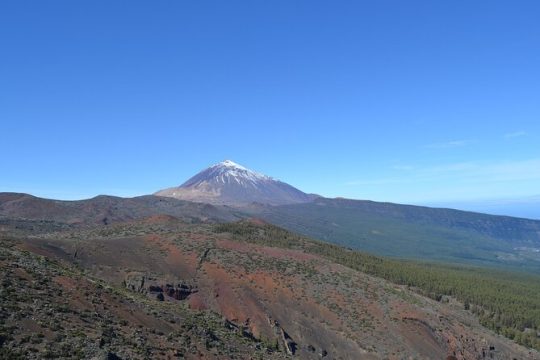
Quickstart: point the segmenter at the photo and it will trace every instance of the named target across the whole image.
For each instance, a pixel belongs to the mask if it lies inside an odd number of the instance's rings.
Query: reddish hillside
[[[174,317],[175,310],[192,313],[223,317],[225,328],[263,349],[274,349],[271,356],[293,355],[300,358],[419,359],[443,359],[450,355],[460,359],[474,359],[488,356],[499,359],[520,358],[534,358],[537,354],[500,337],[481,327],[461,305],[443,304],[416,294],[405,288],[351,269],[300,249],[288,249],[245,242],[240,234],[218,231],[213,226],[186,224],[167,217],[154,217],[143,221],[66,233],[42,234],[37,238],[16,240],[16,247],[53,259],[75,264],[88,272],[94,278],[130,294],[127,310],[115,303],[108,304],[112,317],[133,321],[125,311],[132,313],[136,306],[143,306],[146,319],[142,325],[144,329],[154,329],[167,338],[184,328],[180,319],[173,325],[163,321],[163,316]],[[66,292],[70,306],[85,308],[86,295],[79,300],[81,292],[95,297],[96,289],[91,281],[68,277],[53,277],[52,285],[62,291],[79,288],[76,292]],[[153,358],[167,358],[172,352],[160,352],[154,348],[149,351]],[[163,338],[148,334],[143,342],[154,344]],[[107,348],[121,356],[128,354],[113,344]],[[209,353],[194,345],[201,356],[210,357]],[[251,220],[251,226],[259,226],[263,233],[265,225]],[[247,349],[239,346],[239,353]]]
[[[0,218],[53,221],[59,223],[75,225],[84,225],[107,224],[132,220],[136,220],[155,215],[167,215],[179,218],[187,222],[208,222],[231,221],[239,219],[238,211],[225,206],[216,206],[208,204],[196,203],[158,196],[143,196],[131,198],[123,198],[111,196],[98,196],[87,200],[67,201],[38,198],[28,194],[8,193],[0,193]]]

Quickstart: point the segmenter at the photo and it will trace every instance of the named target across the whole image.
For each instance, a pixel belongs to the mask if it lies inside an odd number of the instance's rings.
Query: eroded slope
[[[455,355],[457,359],[508,358],[535,358],[536,352],[526,349],[483,328],[461,304],[441,303],[416,294],[406,288],[346,267],[310,251],[304,246],[281,246],[300,243],[296,235],[281,231],[271,243],[273,227],[252,221],[246,225],[200,225],[186,224],[169,217],[155,217],[142,221],[71,232],[57,232],[21,239],[18,246],[34,253],[75,264],[106,284],[127,289],[138,298],[144,298],[146,312],[181,309],[225,318],[224,326],[243,339],[249,339],[263,349],[269,347],[276,350],[271,356],[295,356],[301,358],[329,358],[400,359],[404,358],[435,359]],[[156,325],[154,330],[172,334],[168,329]],[[159,354],[156,347],[155,356],[172,357],[172,353]],[[239,347],[240,354],[247,349]],[[163,315],[153,315],[160,320]],[[177,324],[185,322],[179,318]]]

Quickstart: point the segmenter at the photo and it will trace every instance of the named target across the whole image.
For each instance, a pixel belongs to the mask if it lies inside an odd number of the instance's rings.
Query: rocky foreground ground
[[[409,289],[337,264],[302,248],[287,248],[280,245],[289,237],[297,243],[310,241],[255,220],[236,231],[210,224],[188,224],[168,216],[157,216],[140,221],[75,229],[60,229],[49,224],[26,224],[4,225],[1,232],[0,257],[0,357],[28,359],[58,358],[135,359],[209,358],[254,359],[290,358],[315,359],[471,359],[538,359],[538,353],[520,346],[483,328],[464,306],[449,298],[439,302],[423,297]]]

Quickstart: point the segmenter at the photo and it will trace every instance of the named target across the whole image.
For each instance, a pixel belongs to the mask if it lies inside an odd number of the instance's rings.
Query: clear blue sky
[[[66,199],[86,198],[102,193],[124,196],[144,194],[178,184],[205,167],[227,158],[308,191],[324,195],[401,202],[457,201],[477,199],[522,197],[540,194],[540,2],[536,1],[169,1],[20,1],[3,1],[0,5],[0,191],[26,192],[41,196]]]

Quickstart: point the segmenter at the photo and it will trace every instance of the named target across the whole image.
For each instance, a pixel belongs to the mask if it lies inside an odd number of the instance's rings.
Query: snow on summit
[[[231,176],[239,182],[243,180],[253,182],[260,180],[266,180],[271,179],[270,177],[260,173],[258,173],[249,169],[230,160],[225,160],[209,168],[217,170],[215,175],[220,177],[223,180],[225,176]]]
[[[311,201],[311,196],[285,183],[249,169],[230,160],[224,160],[200,172],[179,186],[159,191],[155,195],[172,197],[185,200],[217,204],[241,205],[255,202],[274,205],[304,202]]]
[[[243,170],[248,170],[248,169],[230,160],[225,160],[213,166],[222,166],[226,167],[237,168]]]

